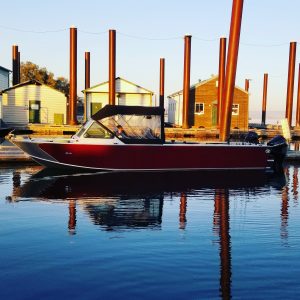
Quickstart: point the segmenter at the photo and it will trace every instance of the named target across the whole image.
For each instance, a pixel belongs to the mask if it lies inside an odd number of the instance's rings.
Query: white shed
[[[2,98],[3,120],[7,126],[25,126],[30,123],[57,124],[66,124],[66,108],[67,98],[63,93],[57,90],[35,80],[29,80],[31,81],[24,82],[2,91]]]
[[[0,67],[0,93],[1,93],[1,91],[8,88],[9,86],[9,75],[11,72],[11,71],[1,66]],[[0,126],[1,128],[2,112],[2,98],[1,94],[0,95]]]
[[[155,105],[153,98],[154,93],[151,91],[131,82],[119,77],[115,78],[116,92],[116,99],[115,101],[116,105],[128,105],[151,106]],[[90,118],[93,114],[106,105],[109,101],[109,85],[108,81],[94,86],[90,88],[83,91],[84,95],[84,102],[86,105],[86,119]]]

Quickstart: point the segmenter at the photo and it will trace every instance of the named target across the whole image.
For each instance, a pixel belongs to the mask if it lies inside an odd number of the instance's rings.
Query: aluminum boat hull
[[[158,144],[154,145],[132,144],[107,145],[72,143],[36,142],[29,140],[25,140],[13,141],[16,145],[33,158],[37,162],[47,167],[64,168],[82,169],[108,171],[160,171],[219,170],[227,170],[231,169],[242,170],[265,170],[270,168],[274,162],[274,157],[272,157],[272,150],[281,146],[270,147],[266,145],[232,144]]]

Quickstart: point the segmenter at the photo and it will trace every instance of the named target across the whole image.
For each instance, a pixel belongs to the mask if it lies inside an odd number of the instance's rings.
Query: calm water
[[[298,175],[298,166],[286,166],[282,175],[271,176],[260,173],[211,173],[143,176],[139,175],[88,174],[72,175],[50,173],[38,167],[0,167],[0,299],[231,299],[300,299],[300,219]]]

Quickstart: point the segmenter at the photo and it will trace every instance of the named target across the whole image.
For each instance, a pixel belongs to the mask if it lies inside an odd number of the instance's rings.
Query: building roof
[[[33,84],[34,85],[41,85],[43,84],[36,80],[30,80],[17,84],[2,91],[2,93],[4,93],[10,90],[18,88],[24,86]]]
[[[0,69],[8,72],[9,73],[13,72],[12,71],[8,69],[1,66],[0,65]]]
[[[214,80],[218,79],[218,75],[215,75],[210,78],[199,82],[195,84],[190,86],[190,89],[196,88],[209,82]],[[182,90],[175,92],[168,96],[169,97],[171,98],[181,94],[183,94],[183,90]],[[245,90],[237,86],[234,87],[236,88],[243,92],[248,94],[249,93]]]
[[[143,90],[147,93],[153,94],[155,93],[145,88],[140,86],[140,85],[135,84],[123,78],[119,77],[118,76],[115,80],[116,82],[120,82],[122,81],[132,86],[133,86],[138,89]],[[103,87],[103,86],[108,84],[109,82],[110,81],[106,81],[91,87],[82,91],[83,93],[96,92],[95,89],[100,88],[98,87]],[[103,90],[102,92],[104,92]]]
[[[53,89],[58,92],[64,94],[64,93],[52,87],[42,83],[34,79],[30,80],[29,80],[15,85],[4,90],[2,90],[0,94],[2,94],[8,91],[21,87],[28,85],[45,86],[51,89]]]

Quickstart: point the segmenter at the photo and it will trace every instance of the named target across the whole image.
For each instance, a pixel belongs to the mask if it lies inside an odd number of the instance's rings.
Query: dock
[[[0,146],[0,163],[14,163],[19,162],[17,163],[26,162],[33,162],[31,158],[21,150],[15,146]]]

